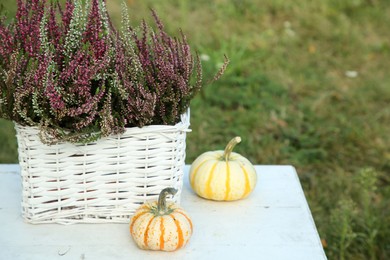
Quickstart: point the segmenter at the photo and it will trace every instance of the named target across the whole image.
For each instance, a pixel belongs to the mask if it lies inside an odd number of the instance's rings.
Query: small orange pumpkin
[[[193,229],[192,222],[187,213],[172,202],[167,205],[166,198],[168,194],[175,195],[178,190],[171,188],[165,188],[160,193],[158,201],[148,204],[143,204],[134,214],[130,222],[130,232],[137,245],[142,249],[168,251],[174,251],[186,245],[192,235]]]

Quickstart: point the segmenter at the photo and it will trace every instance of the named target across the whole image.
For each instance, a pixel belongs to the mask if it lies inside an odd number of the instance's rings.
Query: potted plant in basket
[[[184,33],[179,40],[168,35],[156,13],[152,11],[157,27],[156,31],[143,21],[139,28],[130,27],[127,9],[123,7],[122,27],[118,30],[111,24],[104,0],[72,1],[68,0],[64,6],[57,1],[35,0],[30,1],[18,0],[18,8],[15,20],[7,25],[4,18],[0,20],[0,117],[14,121],[17,131],[19,159],[23,181],[23,214],[26,220],[34,223],[119,222],[127,221],[138,205],[149,199],[155,199],[161,190],[168,186],[178,188],[177,201],[180,195],[185,154],[185,134],[189,124],[187,111],[191,100],[202,86],[202,69],[198,56],[192,54]],[[216,75],[215,80],[222,74],[228,62],[226,58],[225,64]]]

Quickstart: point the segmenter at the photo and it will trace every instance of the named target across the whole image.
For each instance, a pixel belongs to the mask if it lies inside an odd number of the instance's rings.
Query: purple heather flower
[[[0,21],[0,117],[4,117],[25,125],[38,125],[47,130],[44,141],[51,143],[61,140],[77,142],[84,140],[90,141],[96,137],[122,132],[124,127],[141,126],[152,124],[176,124],[180,119],[180,115],[186,111],[190,101],[199,90],[202,84],[202,71],[199,57],[192,55],[185,35],[181,32],[180,39],[170,37],[164,30],[164,26],[155,11],[151,11],[158,29],[156,32],[143,20],[139,33],[131,27],[125,9],[124,25],[121,32],[114,28],[105,9],[105,0],[88,0],[84,6],[82,0],[67,0],[64,7],[58,2],[49,2],[45,0],[17,0],[18,8],[15,21],[8,26],[4,25],[4,19]],[[216,75],[221,76],[223,70]],[[48,140],[49,135],[54,139]],[[100,134],[93,134],[97,130]]]

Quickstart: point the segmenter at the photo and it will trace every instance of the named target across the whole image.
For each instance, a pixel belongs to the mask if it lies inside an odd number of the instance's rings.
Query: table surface
[[[314,221],[307,203],[295,169],[290,166],[255,166],[258,176],[258,183],[252,194],[244,200],[232,202],[216,202],[203,199],[194,194],[188,183],[188,175],[189,167],[185,166],[185,174],[181,205],[192,218],[194,226],[194,232],[188,244],[183,248],[174,252],[158,252],[139,250],[129,234],[128,224],[78,224],[67,226],[56,224],[33,225],[24,222],[21,216],[21,185],[18,165],[0,165],[0,259],[98,259],[244,259],[311,259],[326,259]]]

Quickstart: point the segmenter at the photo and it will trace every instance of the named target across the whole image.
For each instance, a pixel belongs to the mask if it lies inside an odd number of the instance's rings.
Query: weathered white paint
[[[24,223],[20,213],[21,187],[18,165],[0,165],[0,259],[95,259],[216,259],[268,259],[275,260],[282,259],[313,260],[326,258],[310,211],[303,192],[295,169],[290,166],[255,166],[258,176],[258,182],[254,191],[247,199],[233,202],[217,202],[205,200],[195,195],[190,188],[188,181],[188,165],[186,169],[181,205],[192,218],[194,226],[194,234],[186,247],[173,253],[144,251],[137,248],[129,234],[128,225],[124,224],[78,224],[67,226],[55,224],[35,225]]]

